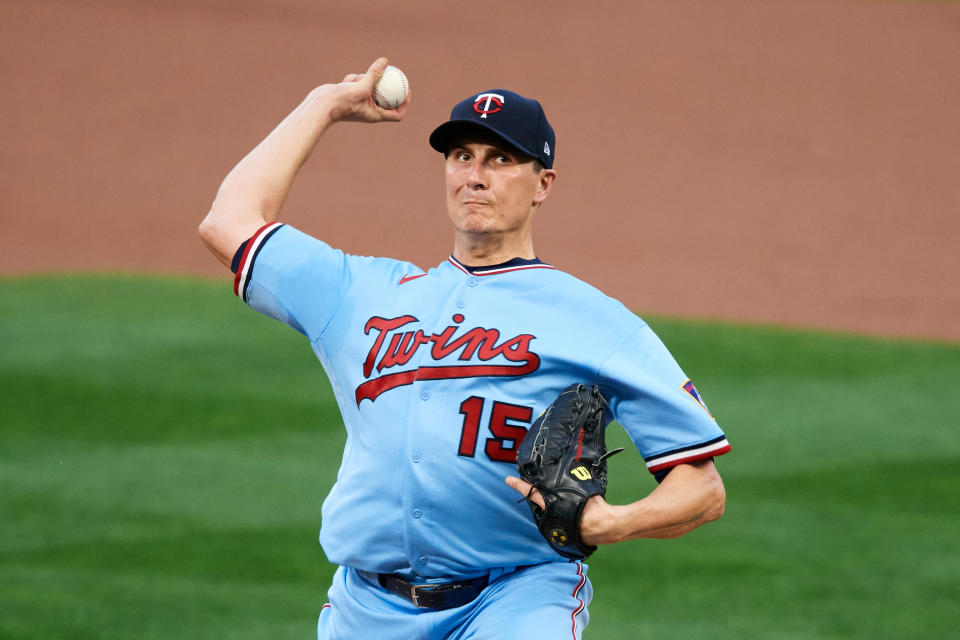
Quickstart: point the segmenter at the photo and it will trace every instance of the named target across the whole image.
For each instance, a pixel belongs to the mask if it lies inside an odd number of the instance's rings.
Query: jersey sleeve
[[[262,226],[241,248],[235,261],[234,292],[251,307],[286,324],[314,340],[321,333],[341,303],[352,281],[356,259],[324,243],[285,224],[275,222]]]
[[[729,443],[690,379],[686,376],[662,342],[648,326],[643,325],[627,337],[601,366],[598,373],[601,387],[606,393],[614,416],[626,430],[643,457],[650,472],[655,474],[680,464],[718,456],[731,450]]]

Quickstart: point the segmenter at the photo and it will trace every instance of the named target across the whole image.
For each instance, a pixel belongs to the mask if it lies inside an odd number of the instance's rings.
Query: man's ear
[[[533,204],[539,206],[547,197],[557,176],[556,171],[549,169],[544,169],[540,171],[539,178],[539,183],[534,196]]]

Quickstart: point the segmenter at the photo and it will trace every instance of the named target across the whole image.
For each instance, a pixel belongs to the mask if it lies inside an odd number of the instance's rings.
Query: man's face
[[[454,143],[446,157],[445,171],[448,214],[458,232],[476,234],[515,233],[529,230],[536,205],[545,199],[553,178],[553,171],[540,168],[538,163],[493,139],[467,138]]]

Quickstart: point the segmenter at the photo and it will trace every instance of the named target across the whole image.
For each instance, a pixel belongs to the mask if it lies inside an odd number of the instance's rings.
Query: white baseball
[[[376,104],[385,109],[395,109],[401,105],[405,100],[408,94],[409,85],[406,77],[402,71],[398,68],[393,66],[387,66],[383,74],[378,82],[375,86],[373,96]]]

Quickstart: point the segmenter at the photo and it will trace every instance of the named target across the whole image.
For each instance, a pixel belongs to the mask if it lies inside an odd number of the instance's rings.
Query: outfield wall
[[[408,258],[425,267],[442,261],[452,236],[444,216],[439,159],[425,139],[454,102],[475,91],[504,86],[541,98],[558,133],[558,182],[537,226],[539,256],[592,282],[642,312],[758,321],[889,334],[960,339],[959,251],[960,173],[960,4],[943,2],[688,0],[525,3],[363,2],[212,0],[155,2],[10,0],[0,7],[0,68],[3,80],[0,157],[0,274],[99,268],[221,274],[194,234],[223,177],[314,85],[363,69],[377,55],[387,55],[411,77],[414,105],[401,126],[340,125],[328,134],[293,191],[283,219],[350,252]]]

